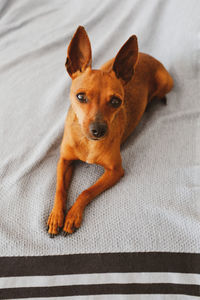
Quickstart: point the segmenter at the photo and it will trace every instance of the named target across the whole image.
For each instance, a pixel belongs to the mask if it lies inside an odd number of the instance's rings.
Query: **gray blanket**
[[[112,0],[79,0],[42,0],[21,0],[11,1],[1,0],[0,7],[0,171],[0,256],[20,256],[61,255],[85,253],[130,252],[200,252],[200,103],[200,24],[199,20],[200,2],[196,0],[152,0],[126,0],[122,1]],[[56,183],[56,168],[64,126],[64,122],[69,105],[69,91],[71,80],[65,70],[66,49],[78,25],[84,25],[91,40],[93,55],[93,67],[97,68],[107,60],[115,56],[122,44],[133,34],[137,34],[140,51],[153,55],[163,63],[174,79],[174,88],[167,97],[168,103],[167,107],[157,102],[153,103],[134,132],[121,149],[125,175],[119,183],[99,196],[86,208],[82,226],[75,234],[65,237],[61,235],[51,240],[46,231],[46,222],[53,205]],[[78,162],[75,171],[69,192],[67,208],[71,206],[80,192],[95,182],[104,171],[99,166]]]

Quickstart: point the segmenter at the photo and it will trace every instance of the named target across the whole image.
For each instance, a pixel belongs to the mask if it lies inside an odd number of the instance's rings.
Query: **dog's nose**
[[[91,133],[93,137],[98,138],[103,137],[106,133],[107,129],[107,125],[106,123],[94,122],[90,124],[89,128]]]

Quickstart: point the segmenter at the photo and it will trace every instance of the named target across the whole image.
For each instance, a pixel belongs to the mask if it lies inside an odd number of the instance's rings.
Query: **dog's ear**
[[[76,31],[68,47],[67,59],[65,64],[67,71],[72,78],[76,77],[78,71],[80,72],[84,72],[87,67],[91,66],[92,53],[91,52],[91,47],[89,39],[84,27],[80,26],[79,26]]]
[[[134,67],[137,61],[138,57],[138,48],[137,37],[134,35],[132,35],[121,48],[115,58],[113,65],[113,70],[118,78],[122,79],[125,83],[129,81],[132,77],[134,73]]]

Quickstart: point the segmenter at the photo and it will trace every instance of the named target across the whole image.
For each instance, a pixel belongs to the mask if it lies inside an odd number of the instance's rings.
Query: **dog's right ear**
[[[80,26],[79,26],[76,31],[68,47],[67,59],[65,64],[67,71],[72,78],[72,79],[76,77],[80,72],[84,72],[88,67],[91,67],[91,60],[92,58],[91,47],[89,39],[84,27]]]

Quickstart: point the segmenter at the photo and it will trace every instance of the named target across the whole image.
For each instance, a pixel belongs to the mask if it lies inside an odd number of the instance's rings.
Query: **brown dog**
[[[92,58],[90,41],[84,28],[80,26],[75,33],[69,45],[66,63],[66,68],[72,79],[70,95],[71,103],[66,120],[64,134],[61,146],[60,157],[57,168],[57,182],[54,206],[48,220],[48,231],[51,237],[57,234],[62,226],[65,233],[73,233],[75,229],[80,227],[85,207],[98,195],[118,182],[120,178],[124,175],[120,152],[120,146],[132,132],[140,120],[144,112],[149,101],[153,98],[163,99],[168,92],[172,89],[173,81],[171,77],[162,64],[151,56],[142,53],[138,53],[138,47],[136,35],[131,36],[128,40],[122,47],[115,58],[110,60],[102,66],[100,70],[94,70],[90,67]],[[65,217],[64,216],[66,196],[73,170],[73,161],[80,160],[93,164],[99,164],[105,168],[105,172],[97,182],[89,188],[81,193]]]

